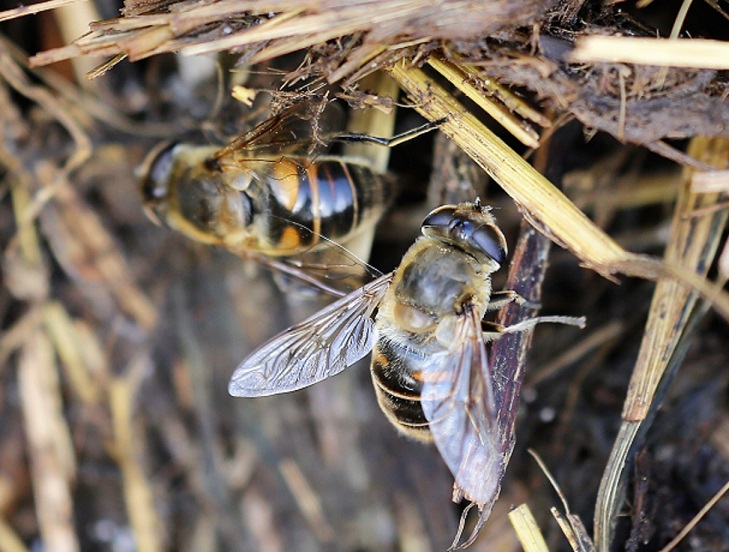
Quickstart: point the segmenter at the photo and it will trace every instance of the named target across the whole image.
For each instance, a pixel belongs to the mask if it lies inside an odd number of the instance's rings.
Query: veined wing
[[[490,510],[499,493],[504,464],[498,432],[495,426],[495,408],[491,379],[479,316],[472,308],[464,312],[458,323],[454,350],[434,360],[432,373],[425,373],[421,395],[422,407],[435,443],[441,455],[455,479],[453,501],[465,498],[477,505],[480,511]]]
[[[310,157],[320,153],[327,147],[324,137],[341,126],[342,113],[336,104],[332,104],[327,98],[316,101],[300,101],[258,124],[248,131],[232,140],[211,156],[211,161],[221,166],[247,158],[267,157],[285,155],[289,156],[294,155]]]
[[[270,340],[250,355],[235,371],[229,384],[229,393],[234,396],[249,397],[264,396],[293,391],[311,385],[340,372],[369,353],[374,343],[374,323],[372,319],[373,311],[381,301],[392,280],[392,273],[380,277],[335,302],[304,321],[292,327]]]
[[[309,249],[295,255],[273,257],[250,251],[239,252],[240,256],[254,261],[274,271],[279,285],[286,287],[290,279],[339,298],[353,292],[367,282],[382,276],[381,272],[363,260],[343,245],[325,236],[319,235],[317,242]],[[301,234],[312,233],[305,226],[288,221],[290,225],[297,225]]]

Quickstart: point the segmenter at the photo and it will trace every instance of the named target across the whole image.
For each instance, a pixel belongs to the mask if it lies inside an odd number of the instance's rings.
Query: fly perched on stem
[[[502,334],[526,331],[545,321],[584,327],[584,319],[559,316],[533,317],[507,327],[482,322],[483,315],[515,301],[522,303],[526,301],[513,291],[492,291],[491,276],[506,260],[507,244],[489,209],[477,202],[439,207],[428,215],[421,226],[422,236],[408,249],[398,269],[369,283],[273,338],[245,359],[232,376],[228,390],[232,396],[256,397],[298,390],[337,374],[372,351],[371,374],[378,402],[388,419],[403,433],[418,440],[433,441],[455,480],[452,500],[467,499],[482,512],[476,531],[460,547],[472,543],[499,491],[504,460],[496,422],[498,409],[493,392],[493,376],[487,358],[486,343]],[[453,546],[460,540],[460,529]]]

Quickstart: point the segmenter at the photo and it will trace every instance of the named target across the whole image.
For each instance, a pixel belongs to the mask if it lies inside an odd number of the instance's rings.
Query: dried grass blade
[[[718,268],[720,276],[724,279],[729,279],[729,238],[725,243],[721,254],[720,255],[718,263]]]
[[[598,491],[594,521],[594,535],[597,549],[601,552],[610,550],[610,544],[616,520],[617,510],[622,502],[625,490],[622,483],[623,472],[630,450],[630,446],[635,440],[641,427],[638,423],[623,423],[620,427],[604,473]]]
[[[668,39],[594,35],[578,39],[576,46],[570,56],[570,61],[585,63],[605,62],[614,63],[631,63],[646,65],[725,70],[729,68],[729,42],[704,39]]]
[[[577,539],[567,518],[555,507],[551,507],[550,512],[554,518],[567,539],[570,546],[574,552],[578,552],[579,550]]]
[[[49,290],[49,276],[42,254],[37,227],[33,224],[18,224],[15,236],[3,253],[2,264],[4,284],[15,297],[26,300],[41,301],[47,297]],[[10,155],[2,157],[11,160],[6,166],[12,172],[8,179],[10,184],[10,188],[13,211],[16,221],[22,221],[25,214],[31,209],[33,204],[30,191],[32,184],[32,177],[23,169],[19,160]]]
[[[151,484],[143,470],[144,461],[143,457],[141,429],[133,417],[133,407],[140,379],[146,360],[142,358],[138,358],[123,377],[115,379],[111,384],[109,391],[109,398],[114,438],[113,451],[123,477],[123,489],[129,521],[134,533],[136,545],[139,552],[156,552],[163,549],[159,541],[160,525],[154,505],[154,497]]]
[[[517,534],[517,536],[525,552],[548,552],[549,550],[536,521],[528,505],[522,504],[510,512],[508,516]]]
[[[0,12],[0,22],[14,19],[28,15],[41,13],[45,11],[57,9],[57,8],[80,2],[85,0],[46,0],[48,1],[27,5],[24,4],[16,8],[5,10]]]
[[[39,326],[29,336],[21,351],[18,373],[19,386],[25,423],[37,514],[45,550],[52,552],[73,552],[80,549],[74,527],[71,482],[75,477],[76,465],[69,429],[63,415],[59,378],[54,361],[51,342]]]
[[[308,14],[297,11],[280,14],[263,24],[245,29],[237,33],[212,41],[184,48],[183,55],[193,55],[208,53],[271,41],[271,51],[264,56],[269,59],[287,53],[302,49],[353,33],[368,27],[371,20],[371,14],[355,10],[351,18],[344,12],[330,12],[314,14]]]
[[[92,148],[90,138],[72,115],[68,105],[64,102],[60,101],[53,91],[44,86],[37,85],[29,78],[25,70],[29,65],[25,55],[11,42],[0,38],[0,72],[14,90],[38,104],[60,123],[73,139],[75,146],[74,152],[66,161],[64,169],[68,172],[78,167],[87,160]]]
[[[643,339],[623,410],[623,423],[602,479],[595,516],[595,534],[600,550],[608,550],[612,539],[612,530],[622,494],[622,478],[635,438],[654,405],[657,391],[672,366],[680,357],[679,344],[698,299],[697,293],[689,287],[675,280],[660,280],[656,286]],[[704,276],[717,252],[721,236],[727,220],[727,210],[710,209],[722,199],[719,193],[698,194],[692,188],[692,170],[686,169],[684,181],[674,213],[671,235],[665,253],[665,260]],[[689,154],[724,170],[729,162],[729,140],[722,138],[695,138],[690,145]]]
[[[534,451],[529,448],[528,452],[533,457],[561,500],[565,512],[564,516],[554,508],[549,509],[559,524],[568,541],[575,552],[594,552],[595,548],[581,520],[578,516],[571,513],[569,505],[562,491],[554,477],[548,469],[539,455]]]
[[[96,66],[85,74],[87,79],[92,80],[100,77],[107,73],[109,70],[122,61],[127,58],[126,54],[116,54],[109,59]]]
[[[154,326],[157,316],[156,309],[135,282],[134,277],[115,241],[100,221],[98,215],[91,210],[67,182],[62,181],[55,191],[55,202],[52,208],[45,209],[41,215],[46,230],[46,234],[59,261],[70,274],[87,281],[95,281],[101,285],[92,290],[98,293],[104,292],[111,296],[120,309],[137,321],[143,328],[150,328]],[[45,167],[45,171],[39,170],[39,182],[55,182],[59,177],[53,167]]]
[[[84,351],[91,348],[98,350],[100,346],[88,338],[95,337],[92,333],[82,337],[78,332],[69,314],[61,303],[51,301],[46,304],[44,310],[45,325],[48,333],[53,342],[55,349],[67,372],[69,383],[81,400],[87,405],[97,404],[101,397],[102,390],[94,379],[91,368],[86,361],[90,358],[99,358],[97,353]]]
[[[76,57],[82,54],[82,49],[75,43],[64,46],[40,52],[30,57],[28,61],[31,68],[35,68],[71,59]]]
[[[9,357],[17,350],[21,348],[28,338],[29,334],[33,332],[39,321],[42,314],[42,307],[35,307],[30,310],[11,326],[3,328],[2,334],[0,336],[0,369],[5,365]],[[6,267],[3,265],[3,270],[6,271]]]
[[[359,80],[358,75],[366,76],[370,70],[367,66],[373,60],[382,53],[388,51],[387,47],[380,44],[367,44],[356,48],[340,66],[327,76],[327,82],[331,83],[335,83],[349,75],[352,81]],[[379,64],[373,63],[372,65],[376,66]]]
[[[124,49],[130,60],[131,61],[137,61],[149,56],[159,50],[165,45],[169,43],[174,37],[173,33],[168,27],[153,27],[135,32],[132,38],[125,41]]]
[[[539,135],[530,127],[512,115],[510,111],[502,104],[484,95],[482,91],[472,84],[469,79],[469,75],[461,68],[449,62],[431,56],[428,61],[431,66],[492,117],[524,145],[531,148],[539,148]]]
[[[550,511],[557,522],[568,541],[572,549],[576,552],[593,552],[595,549],[584,526],[579,518],[572,514],[563,515],[553,506]]]
[[[53,12],[53,16],[62,37],[62,44],[68,44],[81,35],[85,34],[91,21],[98,20],[101,16],[94,2],[83,2],[61,7]],[[84,75],[94,67],[96,61],[88,58],[74,57],[71,61],[74,75],[80,86],[87,90],[93,89],[97,84],[84,79]]]
[[[47,281],[37,228],[34,224],[26,224],[18,223],[14,243],[9,245],[4,251],[5,257],[3,264],[5,283],[16,296],[22,296],[22,290],[14,290],[9,279],[8,255],[15,255],[21,259],[24,264],[38,272],[42,280]],[[33,203],[31,194],[32,182],[32,177],[17,155],[13,155],[12,149],[3,147],[0,156],[0,162],[9,173],[7,179],[9,185],[14,217],[16,221],[22,221],[26,212],[31,209]],[[44,297],[48,289],[44,289],[39,293],[39,297]],[[27,288],[27,284],[20,286]]]
[[[468,76],[474,79],[478,79],[479,86],[483,87],[486,93],[492,94],[509,109],[515,113],[523,117],[544,128],[552,127],[552,121],[546,116],[528,102],[505,86],[501,85],[497,80],[485,77],[482,69],[470,64],[458,62],[458,67]]]
[[[697,299],[696,293],[674,280],[659,282],[655,291],[643,342],[630,387],[623,414],[624,420],[641,421],[646,417],[656,388],[665,368],[665,360],[671,356],[681,335]],[[713,211],[709,208],[721,201],[721,193],[696,193],[691,188],[691,175],[687,169],[685,184],[676,207],[671,234],[665,255],[666,260],[701,274],[705,274],[714,259],[727,218],[727,210]],[[729,165],[729,140],[722,138],[713,139],[695,138],[688,152],[694,156],[700,156],[713,165]]]
[[[692,188],[694,192],[699,193],[721,192],[725,193],[729,193],[729,170],[719,170],[721,171],[707,172],[698,172],[694,174],[692,181]]]
[[[28,552],[28,548],[24,544],[22,540],[5,519],[0,518],[0,549],[4,552]]]
[[[334,530],[326,517],[320,500],[298,465],[292,459],[286,458],[279,462],[280,471],[299,508],[318,539],[322,542],[331,542],[335,536]]]

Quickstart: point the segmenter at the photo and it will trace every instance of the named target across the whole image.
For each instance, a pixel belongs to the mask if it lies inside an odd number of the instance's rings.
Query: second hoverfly
[[[240,365],[231,379],[229,391],[233,396],[256,397],[298,390],[339,373],[372,351],[371,373],[379,405],[390,421],[403,433],[420,440],[433,441],[454,478],[454,502],[464,498],[476,505],[481,514],[475,531],[464,546],[471,542],[488,515],[499,491],[505,461],[496,424],[496,406],[485,341],[505,332],[525,331],[539,322],[557,322],[583,326],[584,320],[565,317],[536,317],[508,327],[496,327],[484,334],[481,321],[485,313],[521,299],[514,291],[492,292],[491,276],[506,260],[506,242],[489,209],[476,202],[442,207],[430,213],[421,226],[422,235],[408,250],[398,268],[348,295],[264,344]]]
[[[316,140],[312,139],[310,128],[318,125],[318,115],[306,112],[311,106],[298,104],[259,124],[223,147],[178,143],[165,144],[149,155],[143,169],[142,194],[148,214],[194,240],[223,247],[237,254],[271,264],[270,258],[287,258],[319,250],[331,242],[338,242],[363,255],[353,243],[363,234],[371,230],[392,200],[394,192],[389,180],[374,171],[365,159],[318,154]]]

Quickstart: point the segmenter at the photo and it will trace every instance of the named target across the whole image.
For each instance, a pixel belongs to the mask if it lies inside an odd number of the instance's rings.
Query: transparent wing
[[[239,160],[280,155],[296,155],[312,157],[322,152],[327,146],[325,136],[338,129],[343,124],[343,114],[339,107],[326,99],[319,100],[300,101],[258,124],[247,132],[235,138],[212,155],[210,160],[222,166]]]
[[[391,273],[375,280],[344,297],[302,322],[290,328],[267,342],[244,361],[234,373],[229,384],[229,393],[234,396],[249,397],[264,396],[297,390],[315,383],[340,372],[369,353],[374,344],[374,326],[372,314],[389,287],[392,277]]]
[[[468,309],[458,321],[455,336],[453,350],[434,360],[432,372],[423,374],[422,407],[435,443],[443,459],[454,476],[454,501],[465,498],[476,504],[480,510],[490,509],[498,494],[504,466],[498,429],[495,425],[495,407],[486,351],[481,331],[480,319],[473,309]]]
[[[359,288],[365,283],[382,276],[381,272],[360,258],[342,244],[322,236],[315,247],[298,254],[282,257],[270,257],[250,251],[238,252],[240,256],[250,259],[274,271],[278,283],[285,290],[291,289],[289,285],[291,280],[319,290],[337,297],[341,297]],[[307,228],[301,227],[300,233],[308,232]]]

